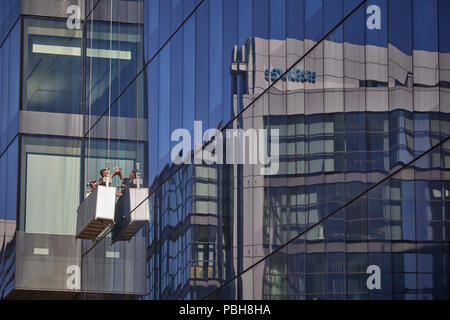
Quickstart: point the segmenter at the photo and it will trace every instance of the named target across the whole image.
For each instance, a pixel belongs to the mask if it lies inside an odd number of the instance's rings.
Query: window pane
[[[23,110],[32,111],[82,114],[82,87],[83,81],[82,30],[68,30],[65,20],[47,19],[25,18],[24,23],[24,49],[23,100]]]
[[[28,233],[74,235],[76,230],[76,214],[80,198],[80,140],[71,139],[33,137],[24,136],[22,140],[22,151],[21,216],[22,230]]]

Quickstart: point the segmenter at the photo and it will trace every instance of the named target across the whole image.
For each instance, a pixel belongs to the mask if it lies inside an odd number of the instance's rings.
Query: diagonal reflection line
[[[9,31],[3,40],[0,45],[0,49],[2,48],[4,44],[8,39],[10,35],[16,26],[17,22],[20,21],[22,16],[20,14],[19,16],[14,22],[11,26]]]
[[[368,1],[364,0],[350,12],[334,27],[325,35],[311,48],[289,68],[275,81],[270,85],[244,108],[234,117],[220,130],[220,134],[225,130],[248,109],[270,90],[275,85],[284,77],[298,64],[321,44],[325,40],[332,34],[350,17]],[[140,203],[117,223],[116,222],[112,223],[102,236],[95,241],[92,245],[81,257],[85,256],[112,231],[112,228],[117,224],[122,222],[147,201],[158,191],[162,188],[162,186],[166,183],[186,165],[183,162],[177,169],[161,182],[159,186],[149,194],[147,198]],[[206,0],[202,0],[199,4],[183,23],[175,32],[177,32],[187,20],[190,16],[194,14],[196,9]],[[191,155],[191,159],[193,159],[197,153],[202,152],[202,150],[212,142],[212,139],[208,143],[204,144],[198,152]],[[171,36],[152,58],[152,61],[174,35],[174,32]],[[124,90],[121,94],[122,95],[137,77],[137,75]],[[141,74],[145,69],[150,61],[149,61],[139,74]],[[114,104],[118,99],[117,99],[112,103]],[[99,122],[97,120],[94,125]]]
[[[102,0],[97,0],[97,1],[90,11],[89,14],[85,16],[85,20],[87,23],[87,19],[88,20],[90,16],[96,8],[98,5]]]
[[[285,248],[290,244],[297,240],[307,233],[325,222],[331,217],[368,194],[368,193],[384,183],[389,180],[403,170],[414,164],[417,161],[434,151],[441,146],[450,140],[450,136],[449,136],[430,149],[406,164],[403,167],[399,168],[375,184],[359,195],[354,198],[319,221],[313,225],[309,227],[299,234],[278,248],[275,249],[271,252],[252,265],[247,268],[231,279],[227,281],[204,297],[199,300],[204,300],[206,299],[247,272],[279,251]]]

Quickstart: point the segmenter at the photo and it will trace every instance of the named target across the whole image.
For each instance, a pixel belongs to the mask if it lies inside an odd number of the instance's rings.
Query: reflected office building
[[[0,15],[0,172],[5,182],[0,189],[0,297],[6,299],[243,299],[450,299],[450,36],[450,1],[439,0],[4,0]],[[207,129],[218,129],[226,138],[226,130],[266,130],[272,134],[259,144],[271,155],[272,163],[241,161],[224,146],[224,157],[235,160],[222,164],[199,161],[192,155],[207,146],[202,137]],[[112,219],[94,217],[80,233],[81,212],[91,203],[101,204],[103,185],[91,190],[94,182],[101,183],[101,169],[117,172],[109,186],[115,199],[94,208],[97,216],[112,208],[116,211]],[[180,141],[172,136],[177,129],[185,129],[192,135],[184,141],[191,148],[175,154],[186,163],[173,163],[173,151]],[[131,188],[148,190],[148,198],[125,204],[131,197]],[[149,212],[149,221],[135,223],[134,218],[141,211]],[[278,150],[271,148],[278,132]],[[259,152],[246,146],[245,153]],[[201,121],[201,131],[193,124]]]
[[[450,124],[449,85],[449,40],[445,34],[450,8],[446,1],[403,0],[399,1],[311,1],[307,0],[259,1],[210,1],[200,3],[193,16],[184,21],[187,2],[169,5],[157,0],[146,3],[145,47],[148,62],[149,140],[149,160],[153,212],[148,235],[148,267],[149,299],[448,299],[449,285],[449,142]],[[230,129],[277,129],[279,133],[279,170],[273,175],[262,174],[262,165],[240,164],[212,165],[186,164],[180,167],[170,164],[171,151],[178,141],[168,143],[175,128],[186,128],[195,136],[194,121],[202,121],[203,128]],[[167,44],[160,38],[176,30],[174,20],[182,25]]]

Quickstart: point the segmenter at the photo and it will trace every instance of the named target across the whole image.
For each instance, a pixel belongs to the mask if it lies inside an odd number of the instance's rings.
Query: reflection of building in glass
[[[210,263],[222,262],[228,270],[218,278],[211,276],[205,289],[190,285],[195,295],[179,295],[181,288],[184,293],[189,277],[185,275],[183,285],[167,284],[171,277],[177,278],[177,271],[163,274],[153,267],[158,258],[152,255],[149,298],[193,298],[206,296],[229,299],[289,298],[300,299],[434,299],[447,297],[448,258],[447,193],[448,144],[443,144],[449,133],[448,85],[448,39],[439,35],[446,23],[450,8],[444,1],[369,1],[357,8],[359,2],[295,1],[261,1],[258,5],[209,2],[199,8],[192,20],[157,53],[159,36],[169,29],[158,20],[147,26],[147,55],[156,54],[148,68],[150,78],[160,81],[158,87],[149,86],[149,106],[150,140],[159,152],[149,156],[150,176],[156,178],[153,187],[159,193],[171,184],[160,176],[168,176],[175,168],[167,169],[171,145],[166,143],[172,130],[182,126],[191,130],[194,119],[211,128],[280,129],[280,171],[276,175],[262,176],[258,165],[227,165],[219,176],[229,180],[217,204],[218,226],[211,222],[218,235],[209,239],[217,247],[230,248],[210,258]],[[378,265],[382,271],[382,290],[369,290],[366,284],[369,265]],[[366,7],[377,4],[381,11],[380,29],[366,29]],[[169,17],[177,16],[152,2],[147,7],[148,14],[157,7]],[[150,234],[151,248],[156,246],[158,236]],[[185,268],[196,260],[192,258],[184,261]],[[175,69],[179,78],[164,71]],[[172,239],[172,246],[185,235]],[[343,18],[356,8],[344,23]],[[218,181],[218,189],[225,186]]]
[[[149,293],[151,298],[156,299],[180,298],[187,299],[197,299],[208,290],[209,286],[216,286],[220,284],[220,280],[224,280],[227,267],[228,236],[226,231],[228,227],[227,217],[218,216],[223,196],[222,179],[221,175],[223,170],[222,166],[216,166],[197,165],[184,168],[170,179],[153,197],[151,205],[153,209],[151,222],[149,230],[148,277],[150,288]],[[162,180],[168,174],[170,169],[166,167],[161,176]],[[220,239],[216,238],[219,233],[226,234]]]
[[[57,298],[234,299],[448,299],[449,288],[450,190],[450,103],[450,37],[450,3],[446,0],[261,0],[247,1],[225,0],[184,1],[150,0],[112,0],[79,1],[7,0],[0,13],[0,172],[6,183],[0,185],[0,298]],[[151,222],[129,241],[114,241],[110,225],[96,242],[76,239],[77,208],[87,193],[87,183],[100,180],[99,172],[109,163],[110,169],[121,168],[125,177],[140,164],[144,187],[149,189]],[[194,121],[202,121],[203,128],[236,129],[278,129],[280,134],[280,167],[276,175],[261,175],[262,165],[237,164],[217,165],[195,164],[178,166],[171,163],[172,131],[184,127],[194,136]],[[67,28],[64,5],[82,3],[81,30]],[[380,266],[382,289],[367,288],[368,266]],[[367,7],[377,5],[381,11],[375,28],[367,28]],[[115,177],[111,185],[121,192],[122,181]]]
[[[435,72],[420,76],[408,87],[412,66],[407,66],[412,57],[394,47],[390,49],[389,62],[397,64],[387,79],[388,65],[365,60],[362,46],[326,40],[302,63],[294,66],[318,71],[314,85],[288,75],[267,92],[268,101],[255,102],[253,115],[243,116],[243,127],[256,127],[263,122],[266,128],[277,128],[280,132],[280,171],[278,175],[264,178],[264,189],[254,186],[243,200],[243,208],[250,208],[264,198],[264,217],[253,209],[253,219],[243,219],[243,231],[257,225],[263,224],[263,239],[247,238],[248,244],[255,247],[262,242],[265,256],[309,227],[317,223],[397,168],[406,164],[441,140],[441,129],[449,126],[450,116],[435,105],[439,96]],[[415,248],[427,245],[429,253],[420,255],[430,263],[440,260],[441,244],[432,242],[442,240],[441,210],[443,206],[441,178],[439,172],[434,179],[421,180],[417,174],[413,183],[426,193],[421,197],[413,191],[407,197],[417,200],[414,206],[401,201],[402,186],[392,179],[390,188],[384,188],[383,194],[363,201],[353,210],[347,209],[330,223],[322,223],[306,234],[305,244],[295,246],[296,253],[283,251],[264,262],[252,272],[253,277],[242,278],[255,290],[247,293],[249,298],[323,298],[368,297],[364,280],[369,256],[375,261],[389,259],[385,242],[395,241],[397,246],[403,246],[406,254],[413,254]],[[255,74],[246,77],[248,93],[241,97],[244,106],[271,83],[264,74],[265,64],[276,70],[286,64],[285,60],[277,57],[292,56],[298,51],[289,52],[289,48],[301,48],[306,44],[292,39],[284,41],[255,39],[247,42],[245,52],[254,57],[246,60],[255,65],[246,67]],[[439,269],[430,279],[430,287],[438,286],[437,297],[441,292],[445,269]],[[415,52],[416,70],[426,69],[421,63],[430,63],[431,55],[426,52]],[[439,171],[442,165],[438,153],[426,166]],[[328,265],[328,254],[324,254],[330,239],[341,244],[332,243],[332,266]],[[243,175],[257,180],[254,169],[243,165]],[[353,278],[345,277],[352,264],[360,265]],[[385,55],[387,49],[374,47],[376,57]],[[255,278],[264,277],[262,291],[255,282]],[[415,94],[415,104],[411,107],[413,88],[419,88]],[[389,100],[395,101],[393,107],[389,107]],[[388,81],[393,84],[386,91]],[[413,248],[410,241],[418,241]],[[290,110],[292,100],[294,109]]]

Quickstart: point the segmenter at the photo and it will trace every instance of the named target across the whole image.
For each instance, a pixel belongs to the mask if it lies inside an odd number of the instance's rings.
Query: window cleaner
[[[149,213],[148,188],[143,188],[142,186],[143,182],[141,178],[140,165],[138,162],[136,165],[136,170],[131,172],[129,178],[124,179],[123,189],[121,195],[116,205],[115,220],[113,231],[113,242],[118,241],[129,241],[138,233],[141,228],[149,222]]]
[[[101,171],[102,177],[98,185],[92,183],[92,188],[93,188],[78,208],[77,213],[77,238],[81,239],[94,240],[101,234],[101,232],[113,222],[115,213],[115,206],[116,188],[111,186],[111,181],[109,161],[107,161],[107,168]]]

